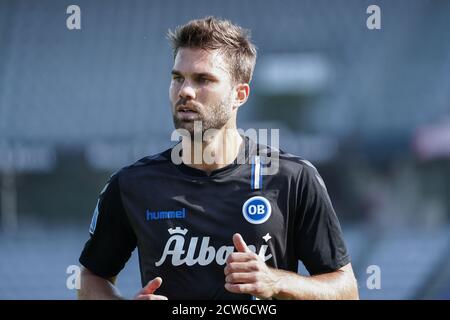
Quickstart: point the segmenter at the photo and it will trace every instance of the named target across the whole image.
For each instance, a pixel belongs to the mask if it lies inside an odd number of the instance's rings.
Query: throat
[[[221,169],[233,163],[238,156],[244,140],[242,138],[236,130],[234,130],[235,132],[224,134],[219,134],[208,141],[196,142],[189,139],[182,139],[182,160],[185,165],[204,171],[207,175],[211,175],[213,171]]]

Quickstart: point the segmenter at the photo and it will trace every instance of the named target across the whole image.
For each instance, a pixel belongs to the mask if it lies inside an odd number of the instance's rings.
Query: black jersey
[[[250,249],[263,257],[268,266],[297,272],[298,260],[302,261],[311,275],[334,271],[350,262],[339,223],[322,179],[315,168],[307,160],[267,147],[263,148],[247,138],[240,152],[244,152],[245,164],[233,163],[209,174],[184,164],[175,164],[171,159],[172,148],[156,155],[144,158],[113,175],[100,195],[91,224],[90,238],[86,243],[80,258],[80,263],[100,277],[114,277],[120,272],[136,247],[138,251],[142,285],[158,276],[162,277],[163,283],[156,293],[172,299],[252,299],[250,295],[229,293],[224,287],[225,281],[224,270],[226,259],[234,249],[232,239],[233,233],[240,233]],[[274,175],[263,175],[262,166],[269,155],[279,157],[278,172]]]

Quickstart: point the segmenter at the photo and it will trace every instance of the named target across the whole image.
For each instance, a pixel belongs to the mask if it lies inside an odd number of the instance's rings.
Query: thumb
[[[238,252],[250,252],[250,250],[247,246],[241,235],[238,233],[237,233],[233,235],[233,243]]]
[[[141,290],[139,294],[153,294],[155,290],[159,288],[161,286],[162,282],[162,278],[158,277],[157,277],[150,281],[149,281],[147,285]]]

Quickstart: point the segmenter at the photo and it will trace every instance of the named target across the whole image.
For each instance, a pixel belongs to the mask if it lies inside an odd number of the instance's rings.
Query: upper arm
[[[119,185],[118,176],[114,175],[101,193],[95,210],[90,229],[90,238],[86,243],[84,247],[79,260],[82,265],[98,276],[109,279],[115,276],[121,271],[131,255],[136,246],[137,240],[133,229],[130,223],[126,212],[122,203]]]
[[[342,232],[339,221],[332,205],[331,201],[324,183],[318,172],[313,166],[305,165],[302,170],[299,183],[297,210],[296,213],[297,216],[294,234],[297,258],[301,260],[311,275],[336,271],[344,267],[350,263],[350,258],[344,241]],[[342,270],[347,270],[347,267]]]
[[[339,271],[344,272],[348,274],[349,274],[353,275],[353,271],[351,263],[349,263],[345,265],[339,269]]]
[[[348,263],[339,269],[339,271],[343,274],[345,286],[347,287],[345,299],[359,299],[359,297],[357,281],[354,274],[351,263]]]
[[[343,266],[337,270],[331,272],[313,276],[313,278],[318,279],[326,283],[333,288],[331,292],[333,292],[332,299],[359,299],[358,288],[356,280],[353,271],[351,263],[348,263]]]
[[[336,272],[338,272],[342,275],[343,275],[347,278],[352,281],[356,281],[353,269],[351,263],[349,263],[345,265],[337,270]]]
[[[85,279],[91,277],[98,277],[108,281],[112,284],[115,285],[117,278],[117,276],[110,277],[108,278],[104,278],[95,274],[95,273],[90,270],[82,265],[80,266],[81,272],[81,277]]]

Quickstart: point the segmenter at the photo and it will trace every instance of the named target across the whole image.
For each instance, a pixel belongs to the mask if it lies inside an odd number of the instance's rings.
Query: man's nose
[[[186,81],[181,88],[179,94],[180,98],[189,99],[195,99],[196,97],[195,89],[188,83]]]

